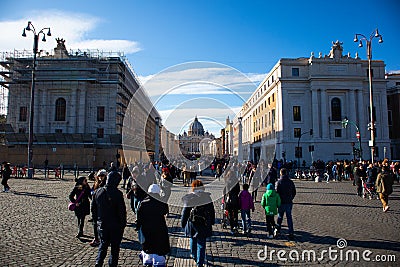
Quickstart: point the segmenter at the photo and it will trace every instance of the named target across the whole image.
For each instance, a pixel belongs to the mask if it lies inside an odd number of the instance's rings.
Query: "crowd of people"
[[[112,163],[108,169],[101,169],[87,176],[81,176],[75,179],[75,184],[68,197],[75,207],[73,211],[77,219],[77,238],[83,238],[86,217],[93,226],[93,239],[89,244],[94,247],[99,247],[95,266],[103,266],[109,248],[111,245],[111,254],[108,261],[109,266],[117,266],[120,246],[127,222],[127,213],[124,200],[127,198],[135,218],[134,225],[142,248],[140,257],[144,265],[165,266],[166,256],[171,250],[166,219],[169,214],[168,201],[173,183],[190,188],[190,192],[182,198],[181,226],[186,236],[190,238],[190,254],[199,267],[205,265],[206,239],[212,235],[212,227],[215,222],[215,212],[213,202],[202,181],[196,178],[202,170],[196,168],[196,161],[192,164],[163,162],[138,163],[130,166],[124,165],[119,169]],[[293,200],[296,195],[296,188],[292,179],[291,170],[285,167],[292,167],[279,160],[267,165],[262,159],[257,165],[250,161],[243,163],[226,160],[213,160],[209,166],[216,179],[223,181],[225,185],[222,194],[223,213],[232,235],[247,235],[251,233],[252,227],[251,213],[259,206],[265,212],[265,225],[268,238],[274,238],[280,234],[284,217],[286,216],[289,240],[295,237],[292,216]],[[375,191],[382,203],[382,209],[385,213],[389,208],[389,196],[393,191],[393,184],[396,179],[399,183],[400,171],[400,163],[385,160],[373,163],[352,161],[330,161],[326,163],[318,160],[312,164],[310,171],[322,170],[325,175],[326,182],[348,180],[352,180],[358,195],[363,197],[365,188],[369,187]],[[4,193],[10,190],[8,183],[12,171],[9,163],[3,161],[1,173]],[[260,199],[257,191],[263,185],[266,189]],[[88,180],[93,180],[91,187]]]

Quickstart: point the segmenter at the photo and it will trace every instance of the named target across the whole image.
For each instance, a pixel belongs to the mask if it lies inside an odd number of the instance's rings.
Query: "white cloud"
[[[72,13],[55,10],[42,10],[29,13],[31,14],[20,19],[5,21],[0,21],[0,51],[27,50],[32,50],[33,42],[33,34],[30,32],[26,32],[27,38],[21,36],[24,27],[26,27],[28,20],[32,22],[37,32],[46,27],[50,27],[52,35],[51,37],[46,36],[47,42],[40,42],[39,46],[39,50],[52,51],[56,45],[55,38],[65,38],[67,49],[96,49],[103,51],[124,52],[125,54],[134,53],[140,50],[140,44],[134,41],[118,39],[116,40],[90,39],[86,36],[95,29],[101,25],[101,19],[87,14],[77,13]]]
[[[265,74],[256,74],[252,73],[248,75],[242,73],[235,69],[228,66],[212,62],[189,62],[179,65],[173,66],[159,73],[152,75],[139,77],[150,97],[154,100],[163,95],[168,94],[190,94],[191,91],[194,94],[204,94],[208,93],[225,94],[231,94],[234,90],[238,95],[243,94],[247,96],[253,92],[259,83],[265,76]],[[199,85],[204,89],[205,84],[211,85],[204,93],[200,90],[196,90]],[[193,90],[186,89],[192,87]],[[186,87],[188,84],[190,87]]]

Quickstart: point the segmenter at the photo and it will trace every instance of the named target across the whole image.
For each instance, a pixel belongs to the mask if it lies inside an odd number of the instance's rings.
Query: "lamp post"
[[[241,163],[242,163],[243,159],[242,144],[242,117],[238,117],[238,149],[238,162]]]
[[[375,145],[375,125],[373,107],[373,99],[372,76],[371,66],[372,52],[372,40],[375,38],[379,38],[379,43],[380,43],[384,42],[383,41],[381,33],[380,35],[377,28],[376,30],[372,32],[368,39],[364,34],[355,34],[354,42],[359,42],[359,47],[363,47],[363,41],[366,43],[368,63],[369,88],[369,97],[370,119],[370,128],[369,126],[370,134],[370,140],[369,145],[371,148],[371,162],[374,163]]]
[[[362,160],[362,155],[361,138],[361,134],[358,126],[355,122],[351,121],[350,121],[346,118],[342,120],[342,128],[347,128],[348,123],[349,124],[353,125],[356,129],[357,130],[356,134],[357,140],[358,138],[359,148],[359,153],[360,163]]]
[[[30,20],[27,25],[23,30],[22,36],[26,38],[26,31],[32,31],[34,35],[33,52],[33,62],[32,75],[31,86],[30,107],[29,124],[28,147],[28,178],[33,178],[33,166],[32,162],[33,154],[33,133],[34,111],[34,99],[35,83],[36,77],[35,79],[36,65],[36,56],[38,52],[39,37],[41,33],[43,36],[42,41],[45,42],[46,40],[46,35],[51,37],[50,27],[42,28],[38,33]],[[47,35],[43,32],[47,30]]]
[[[296,155],[297,153],[298,162],[297,160],[298,164],[297,168],[300,169],[300,149],[299,149],[300,147],[299,146],[301,137],[304,135],[309,133],[312,137],[313,133],[313,129],[309,129],[311,130],[303,133],[300,133],[299,137],[298,138],[297,151]]]

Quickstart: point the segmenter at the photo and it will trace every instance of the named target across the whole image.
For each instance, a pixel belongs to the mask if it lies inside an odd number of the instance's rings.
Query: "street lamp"
[[[300,143],[300,140],[302,136],[309,133],[311,137],[313,134],[313,129],[309,129],[311,130],[303,133],[300,133],[299,137],[298,135],[297,153],[296,152],[297,156],[298,160],[297,159],[298,164],[297,168],[300,169],[300,145],[299,147]]]
[[[351,121],[350,121],[346,118],[342,120],[342,128],[347,128],[348,123],[349,124],[353,125],[356,129],[357,130],[356,134],[357,140],[358,138],[359,148],[359,153],[360,163],[362,160],[362,155],[361,138],[361,134],[358,126],[355,122]]]
[[[371,66],[372,50],[372,40],[375,38],[379,38],[379,43],[380,43],[384,42],[383,41],[381,33],[380,35],[377,28],[376,30],[372,32],[368,39],[364,34],[355,34],[354,42],[359,42],[359,47],[363,47],[363,41],[365,41],[367,48],[368,67],[369,85],[369,96],[370,118],[370,122],[371,120],[369,131],[370,129],[370,134],[371,138],[369,144],[371,148],[371,162],[374,163],[375,137],[375,127],[373,107],[373,99],[372,76]]]
[[[32,31],[34,35],[33,52],[33,60],[32,77],[31,86],[30,107],[29,124],[28,147],[28,178],[33,178],[33,166],[32,162],[33,154],[33,147],[32,149],[33,141],[33,132],[34,110],[34,100],[35,82],[36,60],[36,56],[38,52],[38,47],[39,37],[41,33],[43,36],[42,41],[46,43],[46,35],[51,36],[50,28],[48,27],[42,29],[38,32],[36,32],[35,28],[29,20],[27,25],[23,30],[22,36],[26,38],[26,31]],[[43,31],[47,30],[47,34]]]

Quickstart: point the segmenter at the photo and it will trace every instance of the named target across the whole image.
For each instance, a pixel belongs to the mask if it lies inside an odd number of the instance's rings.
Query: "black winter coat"
[[[170,245],[169,241],[168,228],[166,222],[165,217],[169,212],[168,205],[154,198],[149,194],[140,202],[137,213],[137,224],[136,228],[139,232],[138,235],[144,237],[144,240],[140,240],[142,244],[142,248],[145,253],[150,254],[165,255],[170,252]]]
[[[78,203],[79,204],[74,210],[75,215],[78,217],[82,217],[90,214],[90,203],[89,198],[91,198],[91,190],[88,184],[87,186],[80,189],[78,187],[74,187],[69,196],[70,201],[75,203],[75,202],[83,190],[84,190],[84,192]]]
[[[187,237],[195,237],[206,238],[212,236],[212,226],[215,222],[215,211],[213,203],[210,196],[210,193],[202,191],[196,191],[186,195],[182,198],[184,205],[182,212],[181,219],[181,227],[184,228]],[[189,220],[191,210],[195,206],[201,206],[205,204],[205,211],[207,215],[207,223],[203,225],[196,225]]]
[[[293,203],[293,200],[296,194],[296,189],[293,181],[286,175],[285,176],[281,176],[279,180],[276,183],[276,191],[280,196],[281,200],[281,204],[289,204]]]
[[[126,206],[125,205],[123,194],[117,187],[119,180],[114,180],[107,179],[106,185],[96,190],[94,194],[91,208],[92,214],[93,219],[97,221],[98,227],[103,230],[118,231],[118,233],[123,233],[123,229],[125,228],[127,220]]]
[[[229,182],[228,182],[225,187],[223,191],[225,199],[225,209],[228,210],[238,210],[240,209],[239,204],[239,199],[240,187],[239,182],[234,182],[236,183],[232,186],[233,185]]]

